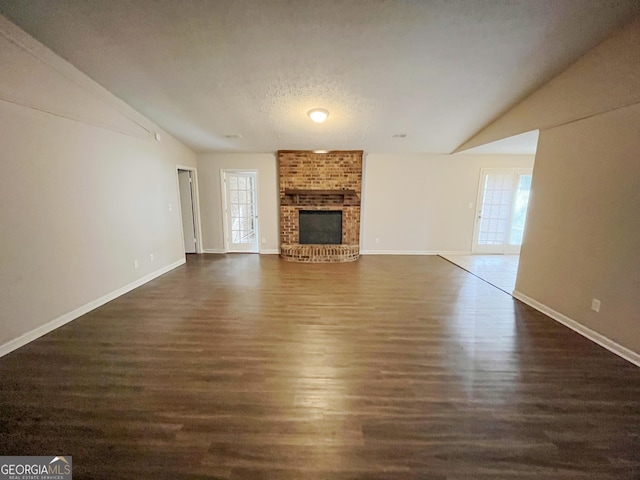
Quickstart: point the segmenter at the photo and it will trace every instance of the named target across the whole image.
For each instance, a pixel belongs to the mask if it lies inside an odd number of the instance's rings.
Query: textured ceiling
[[[0,12],[26,31],[196,151],[267,152],[283,149],[362,149],[371,153],[450,153],[502,113],[571,64],[640,11],[639,0],[455,0],[425,1],[393,0],[164,0],[0,0]],[[314,107],[326,108],[331,114],[324,124],[312,124],[305,112]],[[495,150],[521,152],[532,148],[516,140]],[[393,134],[406,134],[406,138],[393,138]],[[243,138],[225,138],[238,133]]]

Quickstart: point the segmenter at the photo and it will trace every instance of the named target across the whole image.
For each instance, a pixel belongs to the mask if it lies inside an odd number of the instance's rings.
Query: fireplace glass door
[[[329,211],[315,210],[299,210],[299,244],[332,244],[334,245],[342,243],[342,211],[337,211],[333,210]]]

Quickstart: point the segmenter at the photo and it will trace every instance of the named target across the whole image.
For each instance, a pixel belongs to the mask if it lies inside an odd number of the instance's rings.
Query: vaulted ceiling
[[[281,149],[360,149],[375,153],[448,153],[563,70],[640,12],[638,0],[297,0],[28,0],[0,0],[0,13],[196,151],[269,152]],[[536,136],[526,135],[495,148],[502,153],[532,153]],[[306,115],[315,106],[331,112],[325,124],[314,124]]]

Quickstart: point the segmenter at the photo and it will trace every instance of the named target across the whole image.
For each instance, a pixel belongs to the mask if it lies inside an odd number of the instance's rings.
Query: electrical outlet
[[[595,298],[592,299],[591,309],[596,312],[599,312],[600,310],[601,305],[601,301]]]
[[[379,244],[380,240],[379,238],[375,238],[375,243],[378,244]]]
[[[171,212],[172,210],[172,205],[170,202],[168,205],[168,211]]]
[[[154,262],[154,255],[152,252],[149,256],[150,260],[150,262]]]
[[[266,243],[266,239],[267,238],[263,237],[261,239],[262,244],[265,244]]]
[[[139,263],[137,259],[135,260],[134,261],[134,269],[138,269],[139,267]]]

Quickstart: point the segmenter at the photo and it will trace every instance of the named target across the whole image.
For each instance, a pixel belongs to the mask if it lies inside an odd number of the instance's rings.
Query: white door
[[[197,246],[194,213],[194,193],[192,172],[185,170],[178,170],[178,177],[180,201],[181,215],[183,228],[184,244],[185,253],[197,253],[196,244]]]
[[[225,250],[229,252],[258,252],[259,248],[257,200],[257,172],[246,172],[223,170],[222,175],[225,207]]]
[[[520,252],[530,191],[532,173],[532,169],[482,169],[478,195],[478,207],[474,232],[474,238],[473,253],[516,254]]]

